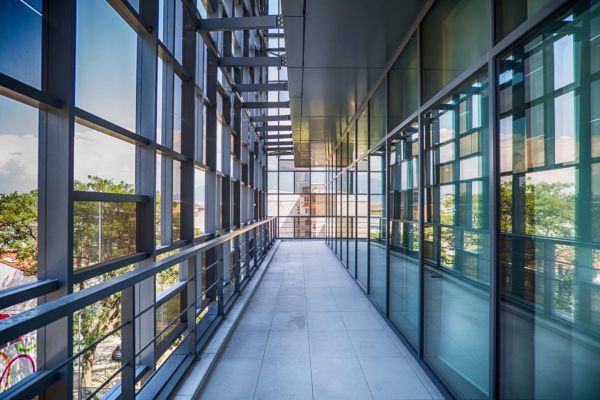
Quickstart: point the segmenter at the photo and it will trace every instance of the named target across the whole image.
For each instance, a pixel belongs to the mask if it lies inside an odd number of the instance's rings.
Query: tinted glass
[[[418,53],[417,40],[416,35],[410,39],[400,55],[388,73],[388,86],[389,130],[393,129],[418,108]]]
[[[426,172],[425,187],[424,256],[425,260],[424,283],[424,358],[437,374],[459,398],[485,398],[489,390],[489,278],[490,268],[487,201],[488,163],[487,83],[485,77],[479,77],[460,89],[426,114],[424,127]]]
[[[484,56],[488,46],[489,29],[488,18],[488,1],[474,0],[440,0],[435,3],[422,23],[422,74],[421,78],[424,102],[430,98],[464,71]]]
[[[390,274],[390,318],[411,342],[414,347],[418,349],[419,337],[419,226],[419,147],[418,124],[414,123],[394,136],[390,141],[389,160],[390,187],[389,194],[389,212]]]
[[[600,158],[597,123],[600,92],[600,66],[598,54],[600,28],[599,5],[589,6],[589,2],[580,2],[572,11],[549,23],[535,36],[517,46],[501,60],[498,81],[501,90],[500,135],[501,178],[500,261],[500,395],[506,398],[564,399],[595,398],[600,389],[600,290],[598,285],[600,271]]]
[[[386,311],[387,277],[386,246],[386,228],[385,211],[386,201],[385,197],[386,184],[385,180],[386,172],[386,165],[385,144],[369,155],[369,248],[370,286],[370,294],[382,310]]]

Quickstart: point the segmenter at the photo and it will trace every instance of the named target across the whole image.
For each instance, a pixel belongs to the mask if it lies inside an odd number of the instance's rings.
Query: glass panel
[[[419,344],[419,190],[419,166],[418,162],[419,150],[418,123],[413,123],[407,128],[397,133],[390,141],[389,160],[390,189],[389,194],[389,213],[390,277],[390,295],[389,314],[392,321],[410,341],[416,350]]]
[[[75,124],[74,178],[74,183],[76,190],[133,194],[135,182],[135,145],[79,124]]]
[[[392,130],[418,108],[418,65],[417,40],[416,35],[413,35],[392,67],[388,74],[389,129]]]
[[[505,94],[501,118],[504,135],[499,157],[506,160],[501,169],[501,191],[499,260],[500,288],[500,398],[560,399],[582,399],[598,397],[600,364],[600,292],[599,288],[600,250],[600,161],[595,144],[599,74],[594,69],[600,5],[581,0],[571,11],[554,21],[550,21],[536,36],[517,46],[500,61],[499,82]],[[523,80],[527,83],[527,60],[534,60],[539,73],[539,82],[528,87],[535,87],[535,95],[521,89]],[[537,121],[538,128],[534,130],[528,118]],[[537,143],[531,144],[534,131]]]
[[[424,127],[426,169],[424,247],[425,268],[424,277],[424,358],[442,380],[458,398],[486,398],[489,392],[489,278],[490,266],[488,242],[488,204],[487,195],[488,133],[486,112],[488,105],[486,78],[484,74],[462,87],[442,103],[426,114]]]
[[[34,281],[37,273],[38,246],[37,241],[38,211],[38,110],[0,95],[0,266],[2,270],[2,278],[0,284],[0,290]],[[12,314],[23,309],[19,305],[3,312]],[[28,307],[35,304],[30,302]]]
[[[546,4],[550,0],[496,0],[496,40],[498,41],[507,35],[523,22],[532,16]]]
[[[2,0],[0,4],[0,72],[41,90],[42,38],[42,7],[40,2],[13,0]]]
[[[73,214],[73,269],[75,270],[130,254],[136,252],[136,203],[122,202],[75,202]],[[118,185],[114,185],[112,192],[118,192]]]
[[[294,193],[294,173],[292,172],[279,172],[279,192],[282,193]]]
[[[386,266],[386,217],[385,208],[386,202],[385,195],[386,191],[385,176],[386,167],[385,144],[369,155],[369,185],[370,189],[369,196],[369,244],[370,294],[382,310],[386,312],[387,279]]]
[[[427,100],[485,55],[488,45],[489,30],[488,15],[489,2],[478,0],[440,0],[435,3],[422,23],[422,48],[427,50],[422,52],[422,78],[423,100]]]
[[[357,156],[361,157],[368,151],[369,147],[369,139],[368,116],[368,108],[367,106],[361,114],[356,123],[357,145]]]
[[[205,233],[205,174],[204,170],[195,167],[194,186],[194,236],[198,236]]]
[[[385,82],[383,82],[369,101],[369,147],[371,148],[379,142],[387,133],[387,94]]]
[[[91,348],[75,359],[73,363],[73,386],[74,398],[100,398],[106,395],[115,385],[119,383],[120,375],[110,378],[121,366],[121,333],[120,329],[99,342],[97,341],[111,331],[117,328],[121,322],[121,294],[117,293],[80,310],[72,314],[73,334],[73,351],[75,355],[91,345]]]
[[[173,186],[172,203],[172,240],[173,242],[177,241],[181,239],[181,161],[172,161],[173,165],[173,173],[172,182]]]
[[[368,170],[368,158],[364,158],[357,163],[357,232],[356,231],[357,239],[357,279],[365,288],[367,287],[368,265],[368,249],[369,217],[368,181],[369,177]]]
[[[135,114],[136,110],[137,36],[131,28],[107,2],[101,1],[86,1],[78,0],[77,5],[76,91],[76,105],[81,108],[131,131],[136,131],[136,123]]]
[[[15,286],[36,281],[38,265],[38,110],[0,95],[0,290],[8,289]],[[11,371],[2,381],[1,391],[8,389],[36,371],[36,356],[37,334],[35,330],[8,343],[0,343],[0,349],[6,362],[10,362],[11,366],[3,365]],[[37,298],[0,310],[0,319],[10,318],[37,305]],[[4,3],[0,8],[0,21],[3,11]],[[0,33],[0,50],[3,41]]]
[[[310,172],[306,171],[308,172],[295,172],[295,193],[310,193]]]

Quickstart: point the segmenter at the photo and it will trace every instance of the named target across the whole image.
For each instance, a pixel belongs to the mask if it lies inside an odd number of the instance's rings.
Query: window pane
[[[369,147],[371,148],[381,140],[387,134],[387,93],[385,81],[377,90],[369,102]]]
[[[489,282],[490,266],[488,242],[487,178],[488,148],[487,118],[482,118],[488,108],[486,79],[483,75],[459,89],[447,99],[426,114],[424,127],[426,168],[424,246],[425,271],[424,292],[424,359],[458,398],[486,398],[489,391]],[[403,215],[411,214],[407,204]],[[411,225],[403,225],[410,230]]]
[[[416,122],[408,128],[396,134],[390,141],[389,160],[390,190],[390,230],[389,234],[390,252],[390,318],[410,341],[414,348],[418,348],[419,338],[419,223],[419,172],[418,163],[419,149],[418,126]]]
[[[194,185],[194,236],[198,236],[205,233],[205,173],[203,169],[195,168]]]
[[[496,3],[496,40],[499,41],[523,22],[532,16],[546,4],[550,0],[498,0]]]
[[[0,72],[41,90],[42,29],[42,11],[41,2],[28,2],[17,0],[2,0],[0,4]]]
[[[501,168],[501,186],[499,270],[501,286],[500,307],[500,397],[541,399],[592,398],[598,393],[598,372],[600,368],[600,292],[598,288],[600,265],[600,206],[600,160],[594,146],[596,135],[598,73],[593,72],[600,6],[582,0],[573,10],[542,28],[538,35],[515,47],[500,61],[499,81],[504,93],[502,114],[500,159],[506,159]],[[534,60],[539,75],[529,91],[515,89],[523,86],[523,61]]]
[[[137,35],[107,2],[101,1],[86,1],[78,0],[77,5],[76,91],[76,105],[81,108],[109,121],[135,132],[136,128],[135,118],[136,102]]]
[[[0,95],[0,266],[3,277],[0,281],[0,290],[35,280],[37,272],[38,246],[37,242],[38,208],[38,110]],[[2,311],[10,314],[22,310],[23,306],[15,306],[8,310]],[[26,308],[34,304],[30,303]]]
[[[181,162],[173,160],[173,179],[172,183],[173,185],[172,208],[172,242],[177,241],[181,239]]]
[[[75,270],[130,254],[136,251],[136,203],[96,202],[75,202],[73,216],[73,266]]]
[[[424,50],[422,54],[422,76],[423,100],[427,100],[485,55],[488,46],[489,28],[487,20],[489,2],[478,0],[441,0],[436,2],[422,23],[422,46]]]
[[[75,190],[133,194],[135,182],[135,145],[79,124],[75,124],[74,184]]]
[[[415,34],[408,42],[406,46],[390,70],[388,75],[389,105],[389,130],[392,130],[413,112],[418,108],[418,64],[417,39]]]
[[[0,290],[8,289],[15,286],[33,282],[37,279],[38,262],[38,110],[0,95]],[[33,331],[7,344],[3,344],[1,350],[6,357],[16,361],[9,367],[11,373],[5,377],[2,383],[2,390],[6,390],[32,374],[36,369],[37,357],[36,353],[37,333]],[[37,299],[32,299],[0,310],[0,319],[9,318],[19,314],[23,311],[37,306]],[[0,5],[0,21],[2,17],[4,5]],[[0,33],[0,50],[3,41]]]
[[[385,179],[385,145],[369,155],[370,172],[369,175],[370,191],[369,201],[369,257],[370,279],[370,292],[375,301],[381,308],[384,312],[386,309],[386,296],[387,290],[386,279],[386,247],[385,192],[386,188]]]

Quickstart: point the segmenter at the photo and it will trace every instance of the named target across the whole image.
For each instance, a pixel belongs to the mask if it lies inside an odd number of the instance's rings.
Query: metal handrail
[[[144,268],[129,272],[96,285],[43,304],[6,319],[0,321],[0,343],[5,343],[60,319],[95,302],[150,278],[172,266],[176,265],[228,241],[240,235],[272,221],[276,217],[271,217],[201,244],[193,246],[167,258],[153,263]]]

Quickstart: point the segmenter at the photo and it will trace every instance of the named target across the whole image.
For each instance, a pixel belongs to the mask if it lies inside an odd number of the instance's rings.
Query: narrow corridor
[[[284,241],[280,245],[201,395],[202,399],[400,399],[437,399],[442,397],[425,373],[326,245],[320,241]]]

